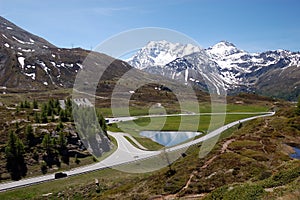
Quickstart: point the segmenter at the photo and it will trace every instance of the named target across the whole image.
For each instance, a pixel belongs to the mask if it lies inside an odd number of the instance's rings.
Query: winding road
[[[162,151],[150,151],[144,150],[137,148],[130,143],[124,136],[129,136],[125,133],[115,132],[108,132],[108,134],[112,136],[116,139],[118,146],[117,150],[105,159],[97,163],[73,169],[64,172],[69,176],[73,176],[94,171],[109,168],[123,164],[146,159],[151,157],[156,156],[162,153]],[[244,122],[258,118],[264,117],[271,116],[275,114],[275,112],[267,112],[261,113],[261,112],[256,116],[255,116],[233,122],[223,126],[195,140],[172,147],[165,150],[169,152],[175,151],[195,145],[214,137],[226,130],[240,123]],[[23,187],[44,182],[49,181],[55,180],[53,173],[48,175],[41,176],[30,178],[24,179],[17,181],[4,183],[0,184],[0,192],[16,188]],[[134,120],[139,117],[125,117],[121,118],[112,118],[108,119],[109,123],[116,123],[122,121]],[[172,116],[176,115],[150,115],[148,116],[139,116],[142,117],[151,117]],[[209,114],[225,114],[223,113],[206,113]],[[187,115],[185,114],[177,114],[180,115]],[[138,142],[133,140],[136,144]],[[239,113],[242,114],[248,114],[246,113]],[[188,114],[191,115],[197,115],[195,114]],[[140,146],[139,144],[136,145]]]

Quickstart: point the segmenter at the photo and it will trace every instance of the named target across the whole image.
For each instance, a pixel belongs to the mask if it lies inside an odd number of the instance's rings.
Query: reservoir
[[[152,140],[160,144],[168,147],[176,145],[186,141],[195,137],[202,134],[201,132],[187,132],[169,131],[144,131],[140,132],[140,135],[151,139]]]
[[[293,147],[293,148],[295,152],[296,153],[290,154],[290,157],[296,159],[300,159],[300,148],[296,147]]]

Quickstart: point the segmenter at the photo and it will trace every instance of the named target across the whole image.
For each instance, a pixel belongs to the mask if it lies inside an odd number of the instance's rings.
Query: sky
[[[4,17],[22,28],[47,40],[58,47],[81,47],[87,49],[92,49],[105,40],[121,32],[137,28],[150,27],[157,27],[166,28],[178,31],[187,35],[197,41],[202,47],[207,48],[222,40],[231,42],[241,49],[251,52],[260,52],[268,50],[283,49],[294,51],[300,51],[300,0],[50,0],[0,0],[0,16]]]

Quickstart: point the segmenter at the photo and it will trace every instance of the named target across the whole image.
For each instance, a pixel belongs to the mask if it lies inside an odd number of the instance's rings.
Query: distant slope
[[[83,62],[91,51],[89,51],[78,48],[69,49],[59,48],[45,40],[22,29],[0,16],[0,87],[36,90],[44,89],[65,88],[71,88],[75,79],[76,74],[82,67]],[[116,60],[108,56],[98,53],[103,62],[109,60],[115,61],[105,75],[107,80],[116,76],[124,73],[131,68],[126,62]]]

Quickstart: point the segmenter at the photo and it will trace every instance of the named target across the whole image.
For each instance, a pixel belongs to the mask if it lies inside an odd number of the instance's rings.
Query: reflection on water
[[[290,154],[290,156],[291,158],[300,159],[300,148],[296,147],[293,147],[293,148],[295,152],[296,153]]]
[[[172,146],[176,145],[201,134],[203,133],[199,132],[184,132],[166,131],[142,131],[141,133],[140,131],[140,135],[151,139],[156,142],[165,146]]]

